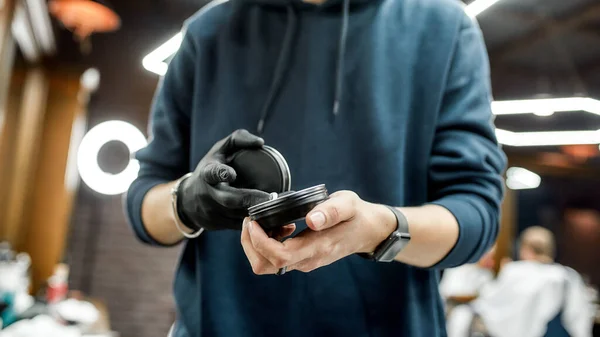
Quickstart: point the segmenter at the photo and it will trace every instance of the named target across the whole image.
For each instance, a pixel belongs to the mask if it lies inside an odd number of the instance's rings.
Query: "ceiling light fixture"
[[[501,0],[476,0],[471,3],[465,7],[465,12],[471,17],[475,17],[477,16],[495,4]]]
[[[56,46],[51,19],[48,13],[48,6],[46,0],[25,0],[32,24],[32,28],[36,39],[44,53],[48,55],[53,55],[56,51]]]
[[[533,113],[534,114],[539,117],[548,117],[554,115],[555,111],[549,110],[540,110]]]
[[[541,183],[541,177],[537,174],[524,168],[518,167],[510,167],[506,173],[507,177],[506,182],[507,187],[513,190],[534,189],[538,187]]]
[[[168,70],[168,65],[165,61],[171,56],[176,53],[180,46],[182,41],[182,33],[180,32],[171,38],[166,42],[143,58],[142,64],[145,69],[160,76],[164,76]],[[500,0],[476,0],[465,7],[465,12],[471,17],[475,17],[489,8]],[[226,2],[229,0],[214,0],[199,10],[194,16],[198,16],[218,5]]]
[[[25,59],[30,62],[35,63],[40,59],[41,55],[40,49],[38,45],[29,20],[26,8],[22,2],[18,2],[15,8],[13,20],[11,24],[11,28],[12,34],[20,49]]]
[[[569,145],[600,144],[600,130],[592,131],[560,131],[538,132],[513,132],[501,129],[496,129],[496,135],[499,143],[510,146],[520,147],[537,146],[558,146]]]
[[[492,102],[492,112],[496,115],[534,114],[547,116],[551,112],[568,112],[583,111],[594,114],[600,115],[600,102],[599,100],[587,97],[570,97],[568,98],[531,99],[527,100],[497,101]]]
[[[180,47],[183,40],[183,33],[179,32],[174,36],[143,58],[142,64],[145,69],[160,76],[165,76],[169,65],[164,61],[175,54]],[[209,10],[229,0],[214,0],[200,9],[194,16],[200,16]]]
[[[50,0],[48,6],[51,13],[68,29],[72,31],[78,42],[87,41],[90,36],[95,33],[104,33],[116,31],[121,27],[121,19],[107,0],[93,0],[79,1],[67,0]]]
[[[149,54],[143,59],[142,63],[145,69],[154,73],[158,74],[159,76],[163,76],[166,74],[168,66],[165,60],[175,53],[179,48],[182,42],[183,38],[183,34],[180,32]]]
[[[48,10],[46,0],[26,0],[17,2],[15,7],[14,16],[11,26],[12,34],[24,57],[28,62],[35,63],[39,61],[44,55],[52,55],[56,50],[56,43]]]

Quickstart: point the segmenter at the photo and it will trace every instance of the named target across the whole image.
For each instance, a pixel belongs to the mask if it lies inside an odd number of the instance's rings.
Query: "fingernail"
[[[253,228],[253,221],[249,221],[248,224],[248,228],[250,233],[252,232]]]
[[[223,181],[227,181],[229,179],[230,175],[228,170],[223,168],[222,168],[218,174],[220,179]]]
[[[313,213],[310,217],[310,219],[314,226],[318,228],[325,224],[325,217],[323,213],[321,212],[315,212],[317,213]]]

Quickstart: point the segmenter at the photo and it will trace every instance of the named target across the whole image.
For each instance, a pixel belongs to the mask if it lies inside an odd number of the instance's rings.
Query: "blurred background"
[[[59,317],[61,324],[69,323],[72,336],[92,333],[130,337],[164,337],[175,318],[171,284],[180,248],[158,249],[143,246],[133,237],[123,214],[122,195],[137,173],[137,164],[129,155],[146,144],[148,114],[154,91],[182,37],[178,34],[183,22],[208,2],[197,0],[131,0],[125,1],[67,0],[0,0],[0,243],[0,328],[24,319],[35,318],[28,324],[49,329],[58,329],[47,317]],[[504,204],[501,231],[494,255],[494,273],[500,268],[500,261],[517,258],[519,234],[533,225],[549,229],[556,239],[556,261],[575,270],[587,284],[591,302],[596,301],[600,275],[600,4],[598,0],[467,0],[465,10],[480,23],[490,57],[498,137],[508,155],[507,194]],[[600,314],[594,323],[600,325]]]

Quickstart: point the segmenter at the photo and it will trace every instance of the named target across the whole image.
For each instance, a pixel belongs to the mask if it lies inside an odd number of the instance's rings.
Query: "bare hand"
[[[288,225],[278,238],[270,238],[257,223],[245,218],[240,241],[255,274],[274,274],[283,267],[287,267],[287,271],[296,270],[304,272],[309,272],[332,263],[345,257],[356,253],[371,252],[392,233],[396,225],[395,215],[385,206],[369,203],[361,199],[355,193],[348,191],[341,191],[331,195],[330,199],[314,208],[307,216],[306,221],[309,228],[294,237],[282,242],[278,239],[291,235],[295,229],[295,225]]]

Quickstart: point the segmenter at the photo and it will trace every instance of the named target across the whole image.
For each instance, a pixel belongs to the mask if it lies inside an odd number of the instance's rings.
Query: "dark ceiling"
[[[145,130],[150,105],[158,77],[142,68],[142,58],[180,30],[182,22],[203,6],[203,1],[185,0],[114,0],[110,2],[113,8],[121,16],[122,24],[118,32],[103,34],[94,34],[91,39],[93,51],[88,55],[83,55],[69,32],[56,25],[59,44],[59,60],[63,64],[98,68],[102,76],[99,91],[93,96],[90,106],[90,126],[108,119],[127,119],[141,129]]]
[[[483,31],[490,57],[495,100],[507,99],[530,98],[540,95],[547,96],[566,97],[578,95],[600,98],[600,0],[500,0],[497,4],[479,16],[478,20]],[[585,112],[575,112],[566,114],[557,113],[550,117],[539,117],[535,115],[519,115],[499,116],[495,119],[497,127],[515,132],[538,131],[600,130],[600,116]],[[592,169],[600,167],[600,153],[597,148],[583,152],[594,155],[585,161],[568,154],[573,152],[571,147],[517,148],[505,147],[505,151],[513,156],[535,156],[538,162],[553,161],[553,165],[578,166],[585,162]]]
[[[496,96],[530,96],[537,94],[576,94],[589,95],[598,94],[599,89],[600,59],[600,0],[502,0],[478,17],[486,40],[494,72],[495,92]],[[517,82],[509,76],[514,73],[528,81],[527,89],[520,95],[510,90],[511,82]]]
[[[600,98],[600,0],[501,0],[479,16],[478,20],[483,31],[490,57],[495,98],[499,100],[505,99],[528,98],[541,94],[560,96],[582,95]],[[122,19],[122,28],[116,33],[93,35],[93,52],[87,56],[81,56],[67,31],[59,31],[61,60],[96,67],[102,72],[101,88],[92,101],[90,109],[91,125],[106,119],[127,118],[141,128],[145,128],[150,103],[157,80],[156,76],[143,69],[141,61],[144,56],[176,33],[184,20],[202,7],[205,2],[201,0],[133,0],[121,1],[113,0],[112,4]],[[538,117],[533,115],[497,116],[497,127],[513,131],[586,130],[600,129],[600,116],[583,113],[557,114],[550,117]],[[528,153],[541,149],[528,149],[517,151],[506,147],[507,152]]]

